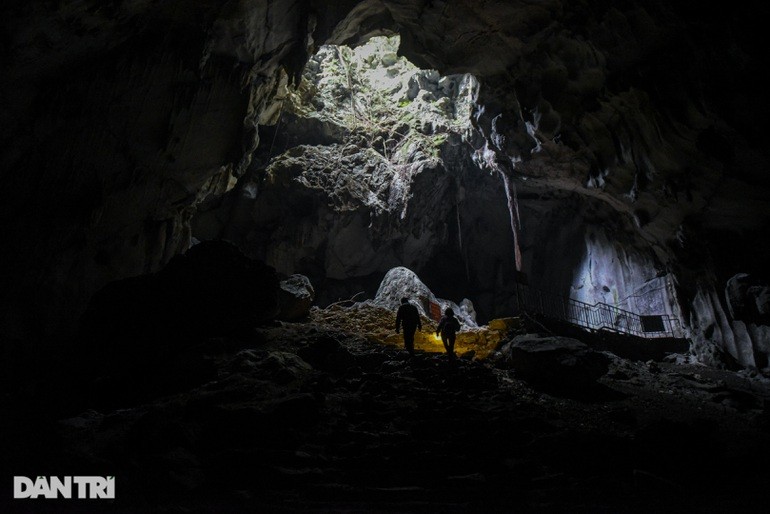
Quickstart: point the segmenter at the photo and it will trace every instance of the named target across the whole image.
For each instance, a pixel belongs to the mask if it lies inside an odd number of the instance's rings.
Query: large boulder
[[[308,277],[299,274],[295,274],[280,282],[279,297],[280,312],[278,318],[285,321],[293,321],[306,318],[313,303],[315,296],[315,291]]]
[[[176,311],[185,326],[193,325],[196,333],[202,331],[208,335],[219,335],[262,324],[274,318],[279,313],[278,300],[279,281],[274,269],[257,260],[247,257],[233,244],[223,241],[208,241],[194,246],[182,256],[175,259],[157,275],[177,306]]]
[[[511,341],[503,346],[498,357],[499,361],[511,366],[518,376],[543,390],[560,394],[577,392],[576,389],[593,387],[598,379],[608,371],[609,359],[603,354],[590,349],[587,345],[576,339],[555,336],[543,337],[532,333],[514,337]]]
[[[439,307],[441,314],[448,308],[452,308],[456,316],[466,328],[477,327],[473,305],[469,299],[463,299],[460,305],[445,299],[437,298],[432,292],[419,278],[414,272],[405,267],[396,267],[387,272],[380,285],[372,304],[391,310],[397,310],[403,297],[408,297],[424,317],[436,317],[431,315],[431,305]]]
[[[198,244],[174,259],[159,272],[110,283],[94,295],[81,321],[81,337],[89,353],[103,362],[115,364],[140,361],[158,361],[183,348],[195,345],[201,338],[241,333],[273,319],[278,313],[278,294],[279,282],[275,272],[271,267],[245,256],[232,244],[220,241],[212,241]]]

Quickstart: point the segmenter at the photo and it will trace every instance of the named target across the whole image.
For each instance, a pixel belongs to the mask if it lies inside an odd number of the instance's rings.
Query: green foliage
[[[436,159],[440,159],[440,151],[443,144],[447,141],[448,137],[446,133],[443,133],[432,136],[425,136],[429,140],[427,146],[427,152],[430,157]]]
[[[393,75],[383,83],[372,71],[381,60],[375,55],[362,58],[346,47],[329,47],[323,58],[319,76],[314,78],[318,85],[304,84],[291,100],[303,104],[294,111],[314,116],[315,105],[322,105],[322,117],[346,128],[348,142],[375,151],[395,166],[406,165],[427,159],[440,159],[440,149],[447,139],[446,130],[450,130],[452,120],[443,120],[446,116],[442,105],[422,105],[422,100],[414,101],[404,97],[403,86],[394,86]],[[440,126],[438,134],[424,134],[422,126],[427,123]],[[314,102],[313,95],[318,95],[323,100]],[[414,109],[417,105],[426,110],[425,115],[418,109]],[[395,51],[386,45],[385,51]]]
[[[439,148],[447,141],[448,137],[449,136],[445,133],[441,133],[433,137],[432,142],[432,143],[435,148]]]

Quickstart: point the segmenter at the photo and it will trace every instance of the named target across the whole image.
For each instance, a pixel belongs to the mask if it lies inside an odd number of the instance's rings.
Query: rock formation
[[[575,339],[563,337],[539,337],[533,334],[515,336],[501,348],[496,362],[511,366],[516,370],[517,375],[538,387],[557,395],[579,396],[588,393],[595,385],[596,381],[609,370],[609,360],[607,356],[592,350],[585,344]]]
[[[302,319],[307,316],[315,298],[315,292],[309,279],[303,275],[295,274],[280,282],[279,297],[279,319],[290,321],[295,320]]]
[[[420,0],[370,0],[338,3],[273,1],[191,5],[178,1],[155,4],[131,0],[112,7],[89,1],[73,3],[5,2],[2,92],[3,178],[10,195],[1,208],[5,231],[2,327],[14,344],[72,331],[93,293],[112,280],[156,271],[190,246],[191,221],[201,207],[226,206],[225,227],[202,222],[197,229],[238,242],[249,253],[264,257],[284,274],[303,273],[311,277],[323,303],[376,287],[378,275],[399,264],[415,269],[429,283],[452,283],[440,296],[471,297],[481,317],[487,320],[508,310],[509,283],[523,271],[531,282],[565,294],[679,315],[699,352],[713,345],[747,366],[765,366],[767,352],[764,329],[742,328],[726,309],[725,285],[738,272],[762,277],[768,260],[767,155],[758,129],[769,112],[759,77],[764,53],[754,3],[729,14],[712,7],[633,1],[614,6],[603,2],[427,2]],[[401,35],[401,46],[378,59],[386,79],[402,67],[401,55],[425,70],[405,82],[403,111],[429,105],[435,115],[412,125],[409,133],[423,144],[408,144],[395,125],[354,142],[331,118],[299,123],[305,112],[280,109],[292,95],[314,96],[318,113],[348,87],[345,83],[322,83],[321,97],[301,88],[302,69],[312,75],[335,59],[331,49],[315,52],[323,44],[363,45],[374,35]],[[402,182],[384,179],[399,142],[404,152]],[[452,129],[445,116],[471,110],[472,131]],[[351,184],[331,202],[318,192],[327,179]],[[258,213],[251,238],[228,226]],[[343,163],[330,177],[320,172],[339,157]],[[255,199],[263,207],[247,209],[234,197]],[[305,182],[301,194],[286,185],[296,177]],[[307,220],[300,212],[321,213],[319,220]],[[379,121],[362,116],[358,125]]]

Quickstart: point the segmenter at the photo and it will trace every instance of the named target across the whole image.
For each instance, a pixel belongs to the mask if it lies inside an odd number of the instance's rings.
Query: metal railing
[[[644,316],[604,303],[599,302],[593,305],[570,298],[537,289],[517,282],[516,289],[516,299],[519,309],[530,314],[538,314],[548,318],[567,322],[591,330],[607,330],[647,338],[681,337],[679,322],[676,318],[666,314]]]

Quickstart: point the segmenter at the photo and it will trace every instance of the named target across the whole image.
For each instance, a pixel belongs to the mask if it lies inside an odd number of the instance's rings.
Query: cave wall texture
[[[260,145],[258,125],[273,123],[282,76],[293,82],[320,43],[359,44],[372,35],[400,33],[402,54],[422,68],[434,68],[443,75],[473,73],[481,84],[475,112],[477,166],[490,174],[466,195],[469,216],[506,198],[500,176],[514,183],[519,197],[518,234],[522,268],[535,282],[588,301],[617,301],[664,283],[666,308],[682,316],[702,361],[713,362],[722,350],[746,366],[767,366],[766,313],[760,299],[754,315],[740,321],[725,294],[729,278],[747,272],[761,289],[767,280],[770,175],[762,128],[769,112],[762,75],[767,63],[761,20],[768,8],[754,1],[731,10],[689,1],[483,1],[373,0],[340,2],[128,0],[112,2],[83,1],[7,1],[0,10],[3,22],[0,127],[2,134],[2,315],[3,338],[26,344],[72,330],[92,294],[109,281],[156,270],[190,245],[190,222],[200,205],[226,193],[253,166],[252,156]],[[490,311],[505,291],[498,290],[482,301]],[[512,242],[498,242],[512,260]],[[488,236],[501,241],[502,230],[496,228]],[[509,222],[500,209],[488,215]],[[482,238],[472,247],[493,246]]]

